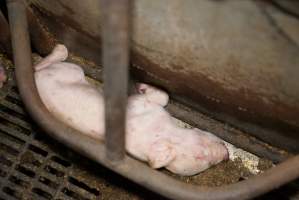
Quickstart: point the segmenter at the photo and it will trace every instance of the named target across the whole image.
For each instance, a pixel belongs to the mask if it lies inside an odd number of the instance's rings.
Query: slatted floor
[[[0,200],[19,199],[37,199],[35,200],[44,199],[48,200],[52,199],[59,200],[69,199],[82,200],[107,199],[143,199],[142,195],[128,193],[122,184],[129,185],[126,187],[137,187],[136,185],[132,184],[120,177],[94,163],[91,161],[76,154],[47,136],[41,130],[34,126],[30,119],[23,110],[21,101],[17,91],[16,86],[13,86],[7,96],[0,101],[0,196]],[[112,179],[117,176],[116,181],[111,183],[107,177],[109,175]],[[138,192],[143,189],[138,187]],[[79,168],[76,164],[80,164]]]
[[[22,108],[20,98],[14,86],[12,90],[1,103],[0,108],[0,170],[1,198],[4,199],[87,199],[96,199],[100,196],[100,192],[96,189],[82,182],[72,175],[72,163],[59,156],[43,143],[41,135],[32,127],[28,117]]]

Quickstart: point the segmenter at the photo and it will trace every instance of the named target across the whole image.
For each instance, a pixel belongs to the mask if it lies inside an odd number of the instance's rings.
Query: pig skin
[[[142,83],[136,83],[137,93],[128,98],[126,129],[126,149],[129,154],[142,161],[148,162],[152,168],[159,168],[164,167],[174,173],[181,175],[194,175],[228,158],[228,152],[225,146],[221,140],[215,136],[207,132],[195,128],[191,129],[185,129],[177,126],[170,115],[163,107],[167,105],[169,97],[167,93],[149,85]],[[63,45],[57,45],[50,54],[35,66],[35,80],[40,97],[47,108],[53,115],[70,126],[94,138],[104,140],[104,102],[102,92],[86,81],[82,68],[72,63],[62,62],[67,58],[68,54],[67,48]]]

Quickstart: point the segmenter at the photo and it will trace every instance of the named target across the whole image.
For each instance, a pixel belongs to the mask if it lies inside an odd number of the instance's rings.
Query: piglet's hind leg
[[[150,146],[148,154],[148,161],[151,167],[154,168],[159,168],[167,166],[175,157],[175,151],[171,144],[168,140],[164,139],[161,139],[157,141]]]
[[[57,44],[54,48],[52,52],[40,62],[34,67],[36,71],[38,71],[44,68],[45,68],[50,65],[55,63],[64,61],[68,56],[68,52],[67,48],[63,45],[61,44]]]

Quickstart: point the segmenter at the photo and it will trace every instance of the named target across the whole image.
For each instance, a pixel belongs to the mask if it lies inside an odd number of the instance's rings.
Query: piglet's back
[[[70,63],[58,62],[51,65],[39,71],[35,72],[35,78],[38,91],[43,102],[51,113],[67,124],[85,133],[97,138],[102,138],[104,131],[104,115],[103,117],[104,110],[103,99],[97,89],[86,81],[83,71],[79,66]]]

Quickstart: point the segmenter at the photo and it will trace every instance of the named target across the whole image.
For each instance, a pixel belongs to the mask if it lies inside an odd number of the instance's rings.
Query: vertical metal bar
[[[28,24],[27,19],[25,2],[22,0],[6,0],[8,12],[9,23],[11,35],[13,52],[14,64],[17,67],[21,66],[25,69],[31,70],[29,71],[31,72],[24,75],[17,70],[15,74],[17,82],[25,76],[33,79],[33,73],[31,56],[30,37],[29,39]],[[18,84],[21,96],[23,97],[27,91],[26,88],[27,86],[22,84]]]
[[[123,159],[125,154],[125,119],[127,99],[129,52],[129,36],[130,24],[129,20],[130,12],[130,0],[101,0],[102,14],[102,60],[104,68],[104,88],[105,110],[105,121],[106,133],[105,138],[106,142],[106,156],[111,161],[119,161]]]

